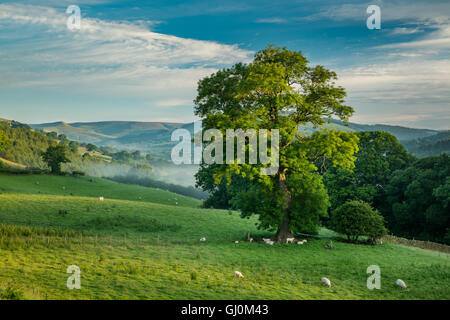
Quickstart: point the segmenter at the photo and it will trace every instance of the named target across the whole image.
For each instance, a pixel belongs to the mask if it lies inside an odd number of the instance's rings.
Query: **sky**
[[[250,62],[255,53],[270,44],[302,51],[312,65],[320,64],[336,72],[339,78],[338,84],[347,89],[347,103],[356,110],[351,122],[392,124],[419,128],[450,129],[450,1],[379,0],[363,1],[308,0],[300,1],[269,0],[145,1],[92,0],[13,1],[3,0],[0,4],[0,117],[30,123],[62,121],[77,122],[121,120],[187,122],[194,120],[193,107],[197,82],[211,73],[239,62]],[[78,5],[81,11],[81,29],[68,30],[66,9],[70,5]],[[378,5],[381,11],[381,29],[367,29],[368,5]]]

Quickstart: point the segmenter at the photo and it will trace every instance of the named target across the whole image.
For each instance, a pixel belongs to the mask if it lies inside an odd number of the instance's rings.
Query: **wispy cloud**
[[[277,24],[281,24],[289,22],[287,20],[282,18],[278,18],[274,17],[275,18],[264,18],[255,20],[256,23],[260,23]]]
[[[151,31],[153,21],[132,23],[125,21],[108,21],[82,16],[81,29],[73,32],[68,30],[66,25],[67,17],[64,10],[41,6],[14,4],[0,4],[0,85],[4,88],[53,88],[58,92],[66,91],[78,92],[85,97],[92,94],[134,99],[139,98],[156,107],[178,106],[183,105],[191,107],[195,94],[197,81],[223,66],[240,61],[248,61],[254,52],[241,49],[236,45],[227,45],[216,42],[183,38]]]
[[[420,21],[426,21],[432,19],[446,19],[450,14],[450,7],[447,1],[432,0],[424,2],[415,2],[413,3],[409,0],[392,0],[388,2],[379,0],[376,0],[371,3],[355,3],[337,4],[329,5],[329,3],[325,4],[318,12],[300,19],[309,20],[314,20],[327,19],[339,21],[356,21],[354,20],[363,21],[367,18],[366,10],[369,4],[374,4],[379,6],[381,10],[381,15],[382,21],[397,21],[401,20]]]
[[[391,32],[392,35],[408,35],[417,33],[422,32],[424,32],[424,30],[420,28],[413,28],[397,27],[399,28],[394,28]]]
[[[434,60],[428,60],[421,57],[410,57],[400,59],[396,62],[375,64],[338,70],[340,77],[339,84],[348,89],[348,102],[358,110],[354,121],[361,121],[367,123],[387,123],[418,127],[430,127],[431,120],[435,120],[434,128],[449,129],[450,117],[448,110],[448,101],[450,101],[450,76],[447,70],[450,63],[450,59]]]

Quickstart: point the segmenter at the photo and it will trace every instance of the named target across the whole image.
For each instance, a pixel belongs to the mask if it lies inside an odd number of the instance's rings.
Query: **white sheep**
[[[304,244],[304,241],[298,241],[297,244],[302,245]]]
[[[328,287],[331,287],[331,283],[329,279],[324,277],[321,279],[321,282]]]
[[[253,242],[254,240],[255,239],[251,238],[250,237],[249,242]]]
[[[235,244],[238,244],[240,242],[237,240],[236,239]]]
[[[100,201],[104,201],[104,197],[102,196],[100,197],[99,198]]]
[[[240,278],[244,278],[243,274],[242,273],[238,271],[234,271],[234,276]]]
[[[396,281],[396,285],[402,288],[402,289],[406,289],[407,287],[404,281],[400,279],[397,279]]]
[[[295,238],[287,238],[286,241],[286,243],[294,243]]]
[[[303,243],[304,243],[308,242],[307,241],[305,238],[303,241],[302,239]]]
[[[270,240],[269,240],[265,242],[268,244],[271,245],[275,244],[274,243],[274,241]]]
[[[272,240],[269,238],[270,239],[266,238],[262,238],[263,241],[267,243],[267,242]]]
[[[203,237],[201,238],[200,239],[201,243],[202,242],[206,241],[206,239],[207,238]]]

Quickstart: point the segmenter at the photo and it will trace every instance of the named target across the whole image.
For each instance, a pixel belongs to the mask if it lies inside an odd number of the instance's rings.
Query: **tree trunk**
[[[280,170],[279,177],[279,185],[281,189],[285,195],[285,202],[283,208],[284,215],[283,220],[281,224],[278,229],[276,236],[276,241],[278,242],[285,243],[287,238],[292,236],[290,229],[290,210],[291,204],[292,198],[291,200],[291,195],[287,187],[286,182],[285,170]]]

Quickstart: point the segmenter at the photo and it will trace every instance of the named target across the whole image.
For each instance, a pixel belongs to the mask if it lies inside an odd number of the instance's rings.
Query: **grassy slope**
[[[5,193],[14,193],[49,194],[71,196],[77,196],[92,197],[98,199],[101,195],[107,199],[119,199],[144,202],[150,202],[164,204],[170,204],[175,206],[190,207],[199,207],[202,201],[162,190],[133,185],[120,184],[112,181],[98,178],[85,177],[75,178],[58,176],[40,175],[0,175],[0,192]]]
[[[0,186],[10,191],[0,195],[0,222],[7,224],[39,226],[46,228],[53,226],[70,230],[84,231],[83,237],[76,235],[65,237],[34,235],[6,237],[0,232],[0,288],[8,288],[8,281],[14,279],[11,291],[23,294],[25,298],[142,299],[246,299],[450,299],[450,259],[448,255],[389,244],[370,246],[335,243],[336,250],[323,249],[327,239],[309,239],[305,245],[268,245],[244,242],[237,244],[230,240],[244,239],[247,231],[258,237],[268,234],[255,230],[255,219],[243,220],[235,213],[217,210],[206,210],[190,207],[177,207],[143,201],[130,201],[131,188],[141,191],[137,186],[108,185],[117,191],[116,200],[107,198],[103,203],[95,198],[61,195],[60,182],[72,187],[81,182],[77,179],[52,177],[24,177],[0,176]],[[380,265],[382,277],[382,289],[371,291],[366,288],[366,267],[373,264]],[[68,290],[66,286],[66,267],[76,263],[81,269],[82,290]],[[35,178],[50,184],[46,189],[47,193],[54,192],[60,195],[35,194]],[[110,183],[98,180],[94,183],[85,182],[78,192],[88,195],[97,183]],[[393,285],[398,277],[406,281],[409,288],[403,291]],[[332,280],[333,287],[327,288],[322,286],[319,279],[324,276]],[[240,280],[233,277],[233,270],[240,270],[246,277]],[[64,217],[57,213],[61,209],[69,211]],[[197,241],[202,235],[207,237],[207,243]],[[19,187],[28,193],[17,194]]]

